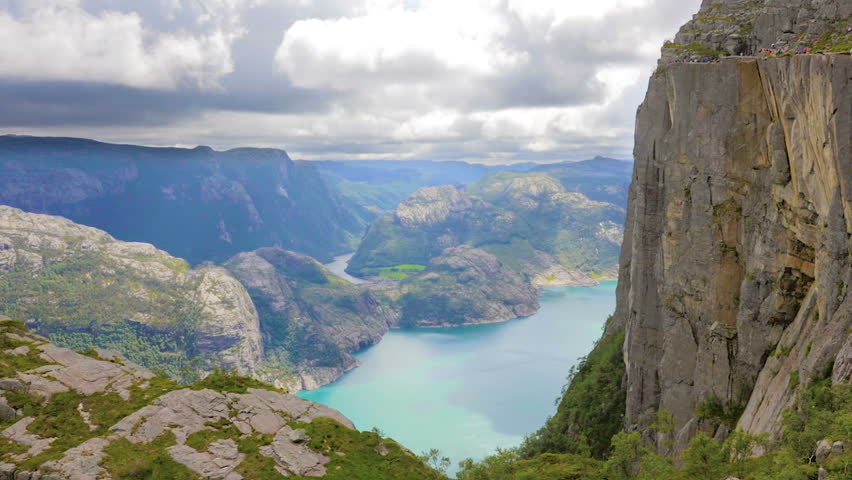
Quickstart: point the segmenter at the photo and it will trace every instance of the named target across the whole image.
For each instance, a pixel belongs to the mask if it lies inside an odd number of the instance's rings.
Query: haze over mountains
[[[281,149],[142,148],[69,138],[0,136],[0,480],[213,479],[447,480],[447,462],[434,450],[419,457],[377,431],[360,432],[338,412],[287,393],[323,385],[359,365],[354,353],[377,342],[391,328],[446,328],[507,321],[535,313],[543,286],[586,285],[618,276],[616,307],[592,351],[564,372],[568,379],[552,417],[516,446],[459,463],[458,480],[849,480],[852,466],[852,2],[845,0],[709,0],[663,49],[636,118],[634,163],[602,158],[573,163],[495,167],[453,162],[295,162]],[[398,120],[374,116],[385,96],[365,96],[348,89],[350,82],[414,107],[437,100],[439,106],[389,136],[410,139],[412,152],[423,134],[432,146],[451,141],[433,132],[476,132],[491,142],[523,143],[527,136],[513,121],[554,114],[558,121],[526,122],[544,133],[523,148],[554,154],[578,138],[577,120],[590,128],[608,124],[635,71],[603,70],[571,75],[580,53],[618,66],[644,48],[637,36],[658,1],[543,4],[538,2],[371,4],[356,12],[295,22],[280,44],[274,62],[300,93],[341,95],[331,114],[358,106],[365,126],[394,125]],[[126,18],[125,13],[88,12],[72,1],[0,10],[0,24],[31,45],[53,45],[34,41],[27,23],[63,12],[85,24]],[[183,73],[185,58],[174,59],[174,77],[135,76],[144,88],[222,80],[231,64],[226,60],[206,67],[212,78]],[[61,63],[43,71],[21,62],[11,40],[0,52],[0,77],[8,67],[27,78],[65,74]],[[229,52],[241,20],[211,11],[192,28],[218,28],[220,52]],[[332,274],[322,263],[355,250],[347,270],[364,278],[358,285]],[[553,57],[537,50],[567,39],[583,46]],[[390,38],[414,39],[393,53],[385,50]],[[169,41],[192,46],[198,41],[188,30]],[[427,408],[412,388],[411,416]],[[288,117],[289,135],[317,134],[292,123]],[[463,105],[468,113],[446,116],[445,105]],[[595,131],[602,143],[606,144],[618,131]],[[495,403],[516,386],[504,382]],[[603,30],[599,18],[622,19]],[[391,21],[393,30],[364,30]],[[132,28],[113,31],[115,36],[140,33]],[[538,75],[544,58],[551,76]],[[517,90],[535,94],[518,102]],[[205,62],[215,54],[195,50]],[[380,390],[374,407],[384,412]]]
[[[564,165],[517,165],[513,170],[541,169],[535,173],[497,172],[499,168],[458,162],[294,162],[281,150],[243,148],[220,153],[207,148],[167,149],[108,144],[82,139],[0,136],[0,201],[24,210],[5,209],[0,235],[5,245],[2,313],[30,321],[30,326],[60,344],[83,349],[93,346],[120,350],[132,360],[178,379],[190,379],[222,367],[294,390],[322,386],[358,365],[351,354],[380,340],[390,327],[461,325],[510,320],[537,311],[538,286],[594,284],[593,275],[614,273],[624,207],[589,199],[579,192],[567,193],[562,182],[605,201],[620,202],[629,180],[630,163],[600,158]],[[466,189],[475,200],[444,225],[415,225],[405,218],[387,219],[385,209],[420,212],[431,218],[445,209],[440,196],[412,210],[411,206],[437,187],[438,191]],[[376,277],[371,285],[352,285],[326,271],[320,264],[359,245],[352,271],[360,270],[363,258],[372,258],[373,266],[359,274]],[[411,250],[387,249],[392,243],[375,241],[377,232],[387,229],[415,232],[419,241]],[[28,212],[50,213],[105,230],[100,231]],[[456,239],[448,243],[429,236],[458,228]],[[495,231],[490,217],[517,218]],[[549,223],[571,211],[560,230],[550,231]],[[134,292],[130,303],[120,299],[122,289]],[[56,302],[39,296],[47,288]],[[121,242],[150,242],[155,247]],[[120,261],[122,270],[109,267]]]

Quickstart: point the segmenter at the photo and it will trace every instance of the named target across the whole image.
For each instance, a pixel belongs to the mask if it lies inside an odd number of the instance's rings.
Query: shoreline
[[[356,351],[349,353],[355,356],[379,344],[385,337],[388,332],[395,331],[407,331],[412,332],[419,331],[455,329],[462,327],[473,327],[483,325],[489,325],[502,324],[518,320],[529,318],[537,314],[540,310],[540,306],[533,314],[502,320],[492,320],[480,322],[459,324],[450,324],[434,325],[418,327],[389,327],[379,340]],[[346,374],[356,369],[362,365],[359,359],[356,358],[356,362],[348,368],[340,368],[341,373],[332,380],[324,383],[307,374],[296,374],[293,382],[297,382],[303,386],[307,384],[317,385],[313,388],[302,388],[289,392],[294,395],[302,391],[313,391],[336,382]],[[605,282],[613,282],[617,283],[617,280],[599,279],[595,285],[551,286],[538,288],[542,292],[539,296],[540,300],[543,296],[543,291],[551,289],[580,288],[589,288],[599,286]]]

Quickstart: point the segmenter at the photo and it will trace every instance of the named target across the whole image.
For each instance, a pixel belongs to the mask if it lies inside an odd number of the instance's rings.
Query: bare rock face
[[[852,316],[852,149],[852,58],[846,55],[803,55],[770,59],[726,58],[714,64],[671,64],[651,80],[648,94],[638,113],[634,176],[620,268],[616,320],[626,327],[625,358],[627,373],[627,426],[654,435],[648,428],[658,410],[670,410],[675,417],[675,450],[681,450],[698,430],[723,435],[734,425],[721,425],[721,419],[697,419],[696,408],[706,401],[719,402],[726,412],[741,412],[737,426],[753,433],[776,432],[782,411],[792,404],[797,390],[835,365],[835,381],[849,381]],[[791,10],[800,11],[804,2],[768,0],[761,11],[780,23]],[[849,16],[849,2],[814,2],[810,14]],[[762,43],[767,36],[759,19],[754,28]],[[745,2],[727,1],[725,7]]]
[[[54,445],[69,445],[68,436],[79,433],[56,430],[62,439],[46,435],[40,422],[60,414],[68,422],[71,409],[41,413],[38,406],[29,405],[29,411],[34,413],[0,429],[0,445],[14,447],[12,454],[0,448],[0,478],[36,478],[60,480],[89,480],[95,478],[112,478],[108,458],[115,442],[150,445],[158,439],[173,438],[172,445],[163,445],[163,454],[204,478],[234,480],[246,478],[240,472],[246,456],[237,443],[250,438],[260,443],[259,454],[271,460],[281,475],[323,476],[330,457],[309,447],[310,437],[302,427],[319,418],[333,419],[340,430],[354,429],[354,424],[336,410],[276,391],[260,388],[245,388],[243,393],[186,388],[170,383],[167,391],[111,425],[90,424],[89,438],[56,451]],[[131,401],[131,395],[147,395],[154,382],[165,382],[151,372],[113,352],[102,352],[110,359],[95,358],[53,345],[41,337],[21,331],[21,327],[0,324],[0,335],[6,343],[25,344],[31,349],[29,363],[42,365],[1,381],[0,400],[6,401],[7,391],[32,395],[37,405],[46,405],[51,399],[47,393],[36,389],[40,383],[54,382],[63,386],[66,392],[74,392],[75,411],[85,420],[97,414],[87,400],[117,393],[125,401]],[[17,465],[49,451],[53,459],[39,465],[40,473],[19,471]],[[190,438],[199,432],[218,433],[218,437],[201,446]],[[0,368],[8,368],[8,356],[11,349],[0,350]],[[299,429],[289,425],[298,421]]]
[[[667,64],[684,58],[703,57],[714,51],[726,55],[756,55],[763,49],[772,49],[773,53],[796,52],[804,48],[820,51],[839,51],[834,47],[842,45],[852,37],[847,29],[852,15],[852,4],[846,1],[828,0],[769,0],[761,1],[739,0],[704,0],[698,14],[679,31],[673,42],[664,46],[661,64]]]
[[[471,201],[454,186],[440,186],[438,187],[425,187],[420,189],[405,200],[397,207],[395,215],[398,222],[405,227],[424,226],[430,226],[447,221],[450,217],[471,207]]]
[[[285,353],[296,375],[283,375],[277,370],[261,371],[260,375],[264,380],[291,391],[316,388],[331,382],[358,365],[353,353],[378,342],[399,316],[389,305],[390,301],[373,292],[366,286],[357,286],[337,279],[313,258],[276,248],[265,248],[237,255],[226,263],[226,268],[247,288],[261,313],[260,327],[268,355],[273,358],[280,352]],[[306,350],[305,345],[313,346]]]
[[[210,362],[208,366],[235,370],[243,374],[254,374],[263,354],[257,313],[245,288],[223,268],[212,266],[191,269],[187,263],[147,244],[120,242],[101,230],[76,224],[61,217],[27,213],[11,207],[0,206],[0,278],[15,278],[0,293],[0,311],[31,320],[36,329],[45,334],[86,333],[95,342],[104,326],[113,327],[117,325],[134,332],[143,339],[149,333],[188,338],[185,348]],[[52,290],[52,296],[38,295],[43,284]],[[57,275],[62,281],[45,280],[46,275]],[[92,370],[87,372],[96,383],[98,373]]]

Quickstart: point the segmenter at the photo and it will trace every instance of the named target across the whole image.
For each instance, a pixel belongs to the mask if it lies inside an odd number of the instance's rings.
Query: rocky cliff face
[[[277,372],[261,373],[261,378],[293,390],[317,388],[336,379],[345,372],[359,365],[352,354],[379,341],[391,325],[398,321],[398,313],[389,298],[371,292],[368,287],[352,285],[333,276],[312,258],[280,249],[268,248],[240,254],[228,261],[226,266],[248,289],[260,313],[260,328],[268,358],[274,360],[282,356],[296,370],[296,383]]]
[[[180,369],[221,367],[249,375],[255,373],[263,353],[258,317],[251,299],[242,285],[223,268],[210,266],[193,269],[183,260],[172,257],[148,244],[120,242],[101,230],[76,224],[64,218],[30,213],[0,205],[0,312],[29,320],[36,329],[62,343],[80,348],[96,345],[120,349],[139,362],[180,375]]]
[[[107,144],[83,139],[0,136],[0,203],[33,212],[60,215],[79,223],[99,228],[122,240],[147,242],[195,264],[205,261],[221,262],[240,252],[275,245],[302,251],[322,259],[351,250],[351,241],[363,231],[362,220],[354,215],[349,205],[328,189],[316,170],[309,164],[293,162],[283,150],[242,148],[219,152],[204,146],[192,149],[145,147]]]
[[[775,58],[723,58],[719,63],[669,63],[664,51],[663,67],[652,79],[637,118],[635,169],[621,263],[615,328],[624,326],[628,429],[640,429],[665,452],[668,441],[648,428],[659,410],[668,410],[675,416],[674,450],[682,450],[693,435],[703,430],[722,438],[736,426],[753,433],[776,432],[782,411],[794,403],[798,389],[829,374],[837,382],[849,382],[852,317],[852,102],[852,57],[845,55],[804,55]],[[753,18],[745,52],[794,37],[806,43],[813,32],[824,32],[836,25],[846,31],[852,7],[849,2],[813,1],[705,2],[700,14],[677,37],[682,40],[709,42],[710,47],[741,40],[720,27],[712,13],[747,6]]]
[[[685,58],[724,55],[756,55],[763,49],[772,49],[773,53],[797,52],[805,48],[815,51],[848,53],[852,48],[852,37],[848,29],[852,20],[852,4],[842,0],[765,0],[761,1],[745,0],[704,0],[699,13],[678,32],[673,41],[663,48],[662,64]]]

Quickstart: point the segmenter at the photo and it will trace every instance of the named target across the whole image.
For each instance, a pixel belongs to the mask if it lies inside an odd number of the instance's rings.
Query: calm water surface
[[[570,287],[545,289],[540,311],[531,317],[500,324],[444,329],[393,330],[380,343],[356,355],[363,364],[334,383],[313,391],[301,392],[299,396],[337,408],[362,430],[378,428],[416,453],[437,447],[455,463],[467,457],[479,459],[493,452],[495,448],[516,446],[527,434],[534,432],[555,410],[554,400],[558,397],[571,366],[589,350],[601,333],[606,318],[615,308],[615,282],[605,282],[595,287]]]

